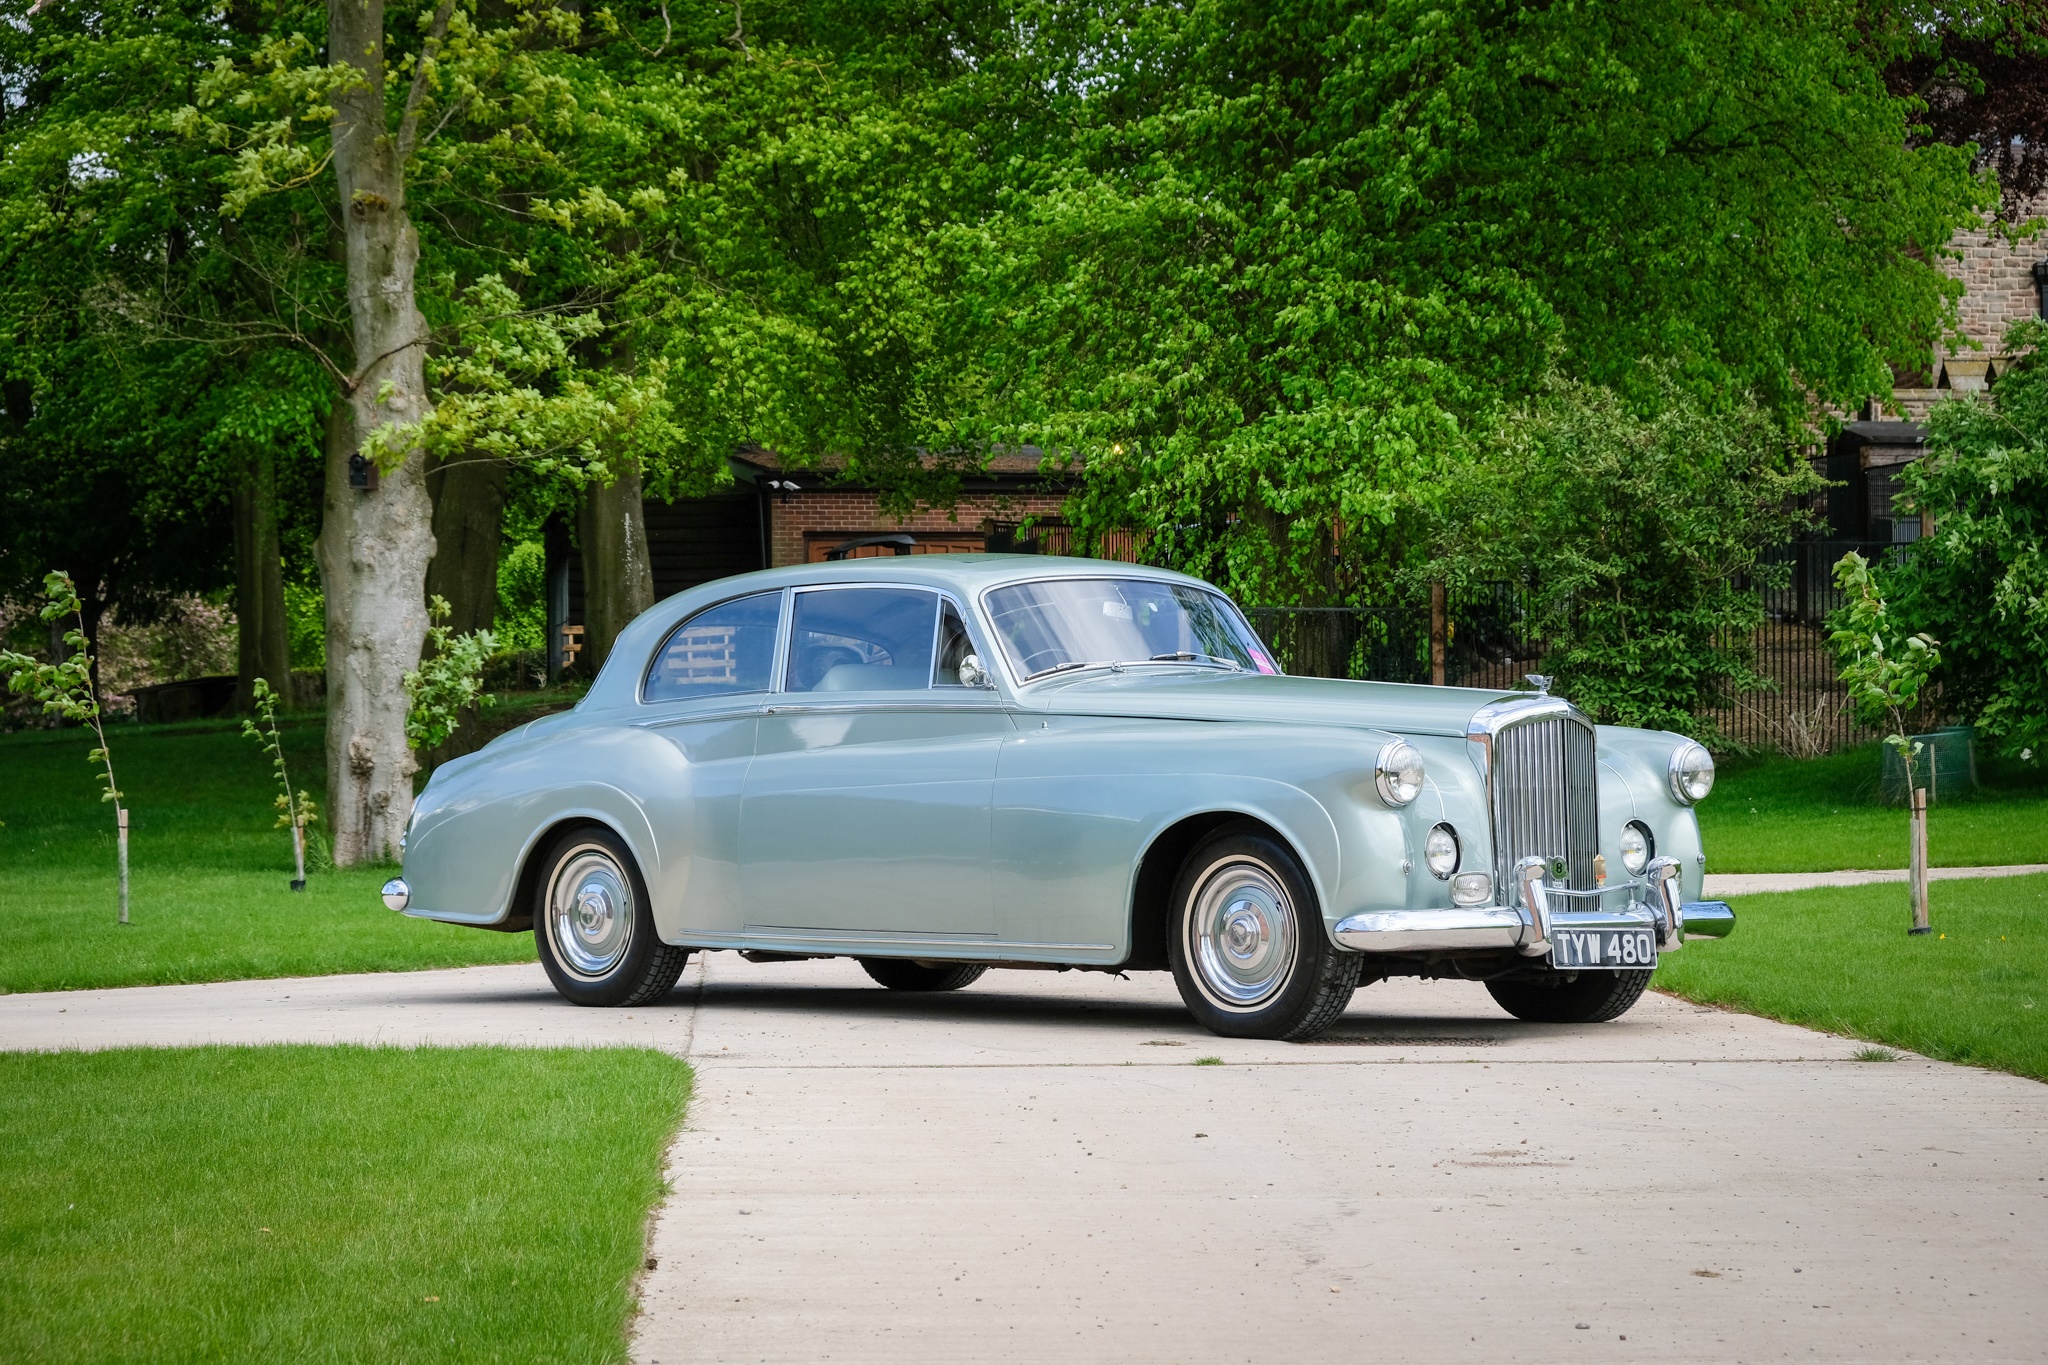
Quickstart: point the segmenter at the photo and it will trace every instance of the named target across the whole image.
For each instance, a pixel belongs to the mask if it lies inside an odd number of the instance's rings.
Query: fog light
[[[1460,858],[1459,842],[1454,829],[1450,825],[1441,823],[1432,827],[1427,834],[1424,847],[1425,863],[1433,875],[1440,879],[1447,879],[1458,869]]]
[[[1631,876],[1640,876],[1654,853],[1654,838],[1647,826],[1637,821],[1631,821],[1624,826],[1620,836],[1620,852],[1624,867]]]
[[[1450,880],[1451,897],[1455,906],[1475,906],[1488,904],[1492,898],[1492,882],[1489,874],[1482,872],[1468,872],[1455,875]]]
[[[387,908],[395,912],[404,912],[409,905],[410,893],[408,884],[403,879],[393,879],[386,882],[382,889],[382,899]]]

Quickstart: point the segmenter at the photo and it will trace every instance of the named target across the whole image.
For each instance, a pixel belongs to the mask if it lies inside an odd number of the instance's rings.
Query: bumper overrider
[[[1367,953],[1420,953],[1512,949],[1529,958],[1550,955],[1554,934],[1650,928],[1655,933],[1659,953],[1675,950],[1688,938],[1721,938],[1731,933],[1736,915],[1725,901],[1681,901],[1678,862],[1670,858],[1653,859],[1640,878],[1591,891],[1577,891],[1547,883],[1543,859],[1530,856],[1515,866],[1513,904],[1454,908],[1382,910],[1348,916],[1337,924],[1333,934],[1339,946]]]

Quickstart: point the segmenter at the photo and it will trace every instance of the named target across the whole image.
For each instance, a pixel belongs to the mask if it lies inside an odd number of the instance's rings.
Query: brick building
[[[2048,316],[2048,244],[2038,241],[2011,243],[1988,226],[1960,233],[1953,243],[1960,257],[1941,261],[1940,267],[1966,287],[1958,308],[1960,330],[1974,345],[1954,348],[1937,347],[1928,374],[1898,376],[1888,412],[1873,405],[1829,440],[1823,473],[1845,486],[1828,491],[1826,506],[1827,536],[1840,541],[1903,543],[1917,539],[1925,528],[1921,516],[1893,507],[1900,490],[1899,472],[1924,453],[1923,421],[1930,407],[1945,396],[1984,390],[2013,359],[2004,349],[2005,332],[2016,320]],[[2048,196],[2028,206],[2029,214],[2048,214]]]
[[[1033,448],[994,456],[983,471],[963,481],[956,505],[946,509],[922,507],[904,518],[882,511],[880,491],[826,467],[788,468],[773,452],[752,448],[730,459],[734,485],[730,492],[667,503],[649,498],[642,505],[656,600],[729,575],[829,558],[991,550],[1059,553],[1067,547],[1067,531],[1057,516],[1071,488],[1070,480],[1041,472],[1042,454]],[[551,654],[551,672],[572,661],[584,618],[584,566],[566,525],[556,521],[547,528],[548,637],[557,647]]]

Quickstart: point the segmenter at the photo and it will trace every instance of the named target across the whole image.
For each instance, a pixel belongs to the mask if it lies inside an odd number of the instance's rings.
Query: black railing
[[[1877,732],[1858,723],[1840,681],[1824,621],[1843,604],[1832,567],[1851,550],[1875,562],[1898,563],[1909,547],[1904,543],[1814,540],[1791,544],[1763,556],[1773,581],[1759,589],[1767,620],[1746,641],[1749,657],[1770,686],[1742,693],[1708,716],[1724,736],[1739,746],[1811,756],[1878,737]],[[1415,683],[1432,682],[1437,615],[1425,592],[1410,599],[1351,607],[1249,607],[1246,613],[1285,671],[1301,675]],[[1536,634],[1537,605],[1531,585],[1502,581],[1445,591],[1441,620],[1444,683],[1505,692],[1526,686],[1525,675],[1539,670],[1547,643]],[[990,547],[1131,561],[1142,559],[1143,537],[1132,531],[1110,531],[1088,540],[1056,518],[1028,524],[996,523]]]
[[[1751,661],[1770,686],[1741,693],[1708,716],[1727,739],[1741,746],[1811,756],[1878,737],[1876,732],[1858,722],[1842,685],[1824,621],[1843,601],[1833,582],[1833,565],[1851,549],[1875,561],[1897,562],[1904,545],[1814,541],[1792,545],[1767,557],[1767,563],[1789,565],[1782,581],[1760,589],[1767,619],[1745,642]],[[1286,671],[1303,675],[1417,683],[1433,681],[1433,611],[1426,597],[1391,604],[1340,608],[1251,607],[1247,614]],[[1535,632],[1536,604],[1530,586],[1500,581],[1447,592],[1441,621],[1444,683],[1499,691],[1526,687],[1525,675],[1538,671],[1547,645]]]

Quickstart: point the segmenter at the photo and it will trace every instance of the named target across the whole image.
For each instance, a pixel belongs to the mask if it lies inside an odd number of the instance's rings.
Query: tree
[[[1926,790],[1918,783],[1917,758],[1923,743],[1911,736],[1909,721],[1941,660],[1937,641],[1923,632],[1907,634],[1883,597],[1868,561],[1853,551],[1836,564],[1835,575],[1846,601],[1831,619],[1831,637],[1841,664],[1841,677],[1865,724],[1890,725],[1885,741],[1899,753],[1905,772],[1910,824],[1909,878],[1913,924],[1910,933],[1921,936],[1929,932],[1927,868]]]
[[[1915,543],[1902,566],[1878,571],[1879,587],[1909,631],[1932,635],[1944,642],[1937,678],[1944,708],[2005,754],[2030,758],[2048,748],[2048,371],[2037,349],[2048,340],[2048,324],[2030,320],[2010,330],[2005,344],[2026,357],[1999,378],[1988,397],[1956,397],[1937,403],[1928,416],[1927,454],[1901,474],[1905,497],[1933,519],[1933,535]]]
[[[46,713],[91,727],[95,743],[86,760],[102,770],[103,801],[113,805],[116,825],[119,896],[118,923],[129,924],[128,813],[116,782],[86,635],[83,607],[68,573],[53,570],[44,577],[45,604],[39,616],[55,630],[62,629],[62,645],[73,651],[69,657],[46,662],[0,648],[0,673],[7,674],[11,690],[32,697]]]
[[[1467,466],[1449,491],[1427,562],[1409,577],[1457,581],[1514,580],[1529,584],[1533,615],[1524,628],[1546,644],[1542,667],[1563,694],[1601,722],[1673,730],[1710,742],[1720,738],[1711,713],[1731,706],[1738,693],[1770,686],[1746,651],[1764,615],[1759,592],[1774,571],[1762,555],[1791,539],[1803,519],[1798,499],[1823,485],[1777,423],[1756,405],[1718,412],[1697,401],[1669,377],[1651,416],[1638,415],[1613,391],[1567,382],[1498,423],[1486,462]]]
[[[1906,145],[1916,106],[1884,89],[1885,48],[1848,4],[1525,6],[1395,0],[1363,6],[1223,2],[1191,6],[1034,7],[1008,31],[1029,52],[1005,133],[1009,182],[1000,213],[953,229],[952,348],[979,347],[989,439],[1030,440],[1087,465],[1087,489],[1072,510],[1088,524],[1144,527],[1158,554],[1263,600],[1341,600],[1380,588],[1427,541],[1422,529],[1456,465],[1485,456],[1491,423],[1537,396],[1551,373],[1613,389],[1633,406],[1657,402],[1663,374],[1710,406],[1756,400],[1791,431],[1819,404],[1847,406],[1890,389],[1892,367],[1922,363],[1958,289],[1931,260],[1991,199],[1961,148]]]

